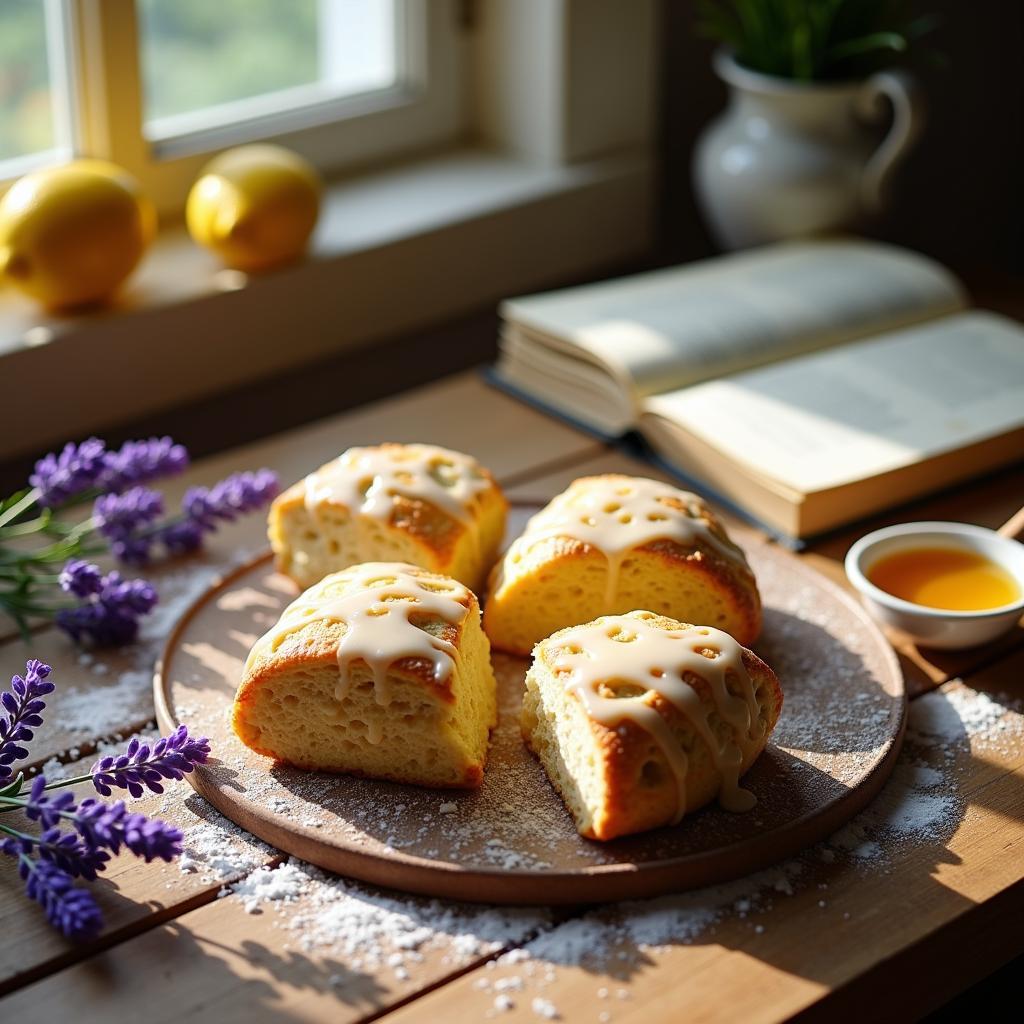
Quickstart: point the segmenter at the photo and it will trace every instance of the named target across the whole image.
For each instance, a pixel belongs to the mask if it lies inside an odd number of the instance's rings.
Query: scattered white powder
[[[209,819],[184,831],[183,851],[176,862],[181,872],[198,874],[204,880],[222,880],[244,875],[262,865],[276,854],[273,849],[210,808]]]
[[[230,891],[242,898],[245,909],[249,914],[257,912],[262,902],[294,902],[304,891],[308,880],[305,874],[296,863],[290,861],[277,867],[260,867],[244,878],[230,886]]]
[[[532,1000],[531,1007],[532,1011],[538,1016],[544,1019],[553,1020],[561,1019],[561,1016],[555,1005],[549,1000],[541,997],[536,997]]]
[[[510,1011],[515,1008],[515,1002],[510,996],[502,994],[495,997],[493,1004],[494,1009],[500,1012]]]
[[[1024,709],[1024,702],[1001,694],[997,700],[988,694],[960,685],[947,688],[912,703],[908,733],[909,738],[923,746],[961,747],[973,740],[980,743],[995,742],[1008,733],[1015,734],[1021,732],[1021,713]]]
[[[408,980],[411,965],[421,962],[428,950],[437,950],[444,962],[460,965],[523,941],[539,929],[550,926],[550,915],[544,910],[463,905],[411,897],[393,897],[373,888],[332,876],[294,858],[276,867],[262,866],[228,888],[223,895],[240,900],[249,913],[265,907],[281,914],[279,926],[305,953],[340,956],[351,969],[365,971],[390,967],[399,980]],[[238,868],[241,859],[233,844],[226,854],[224,837],[217,843],[208,842],[201,853],[214,853],[213,869]],[[498,993],[522,986],[515,982],[497,988]]]
[[[115,683],[84,687],[61,685],[58,699],[53,699],[54,709],[59,717],[59,727],[67,732],[92,738],[103,737],[122,729],[129,721],[149,718],[152,714],[152,669],[122,671]]]

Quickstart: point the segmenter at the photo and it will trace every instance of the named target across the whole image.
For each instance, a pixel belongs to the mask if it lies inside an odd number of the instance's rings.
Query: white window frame
[[[66,52],[52,54],[53,65],[63,64],[69,80],[67,94],[74,104],[72,147],[75,154],[110,160],[133,173],[162,216],[175,215],[183,209],[188,189],[207,159],[224,148],[252,141],[276,141],[307,157],[326,175],[420,149],[455,141],[465,131],[463,93],[465,46],[458,29],[458,0],[396,0],[400,81],[389,88],[350,97],[331,97],[307,87],[215,108],[226,122],[215,124],[201,112],[158,121],[159,133],[151,140],[145,134],[138,15],[135,0],[45,0],[50,18],[59,7],[64,13]],[[70,152],[53,152],[25,159],[25,169],[71,156]],[[58,116],[63,116],[58,92]]]
[[[63,162],[72,158],[78,150],[77,117],[66,6],[66,0],[41,0],[45,27],[45,39],[52,108],[54,143],[49,149],[6,159],[0,162],[0,195],[20,176],[42,167]]]

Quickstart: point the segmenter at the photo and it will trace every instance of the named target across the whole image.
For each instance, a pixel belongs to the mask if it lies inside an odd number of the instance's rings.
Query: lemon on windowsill
[[[18,180],[0,201],[0,272],[11,284],[52,310],[65,310],[108,300],[135,268],[155,232],[157,216],[132,176],[114,164],[96,160],[77,160],[65,165],[33,172]]]
[[[279,146],[259,144],[243,146],[224,152],[206,165],[190,191],[186,209],[187,226],[194,240],[217,253],[229,267],[248,272],[264,270],[293,261],[303,253],[318,218],[321,188],[320,180],[311,165],[296,154]]]

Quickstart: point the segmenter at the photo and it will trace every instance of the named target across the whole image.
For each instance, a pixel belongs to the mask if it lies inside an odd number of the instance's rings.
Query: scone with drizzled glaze
[[[496,686],[476,596],[458,581],[408,564],[368,563],[325,577],[286,608],[275,626],[254,644],[233,704],[232,724],[241,741],[256,752],[304,769],[343,772],[429,786],[471,788],[481,783],[490,731],[496,724]]]
[[[741,549],[733,543],[702,499],[661,481],[612,474],[578,479],[533,517],[493,571],[483,623],[494,647],[527,656],[536,643],[561,628],[590,620],[598,616],[645,608],[682,620],[702,622],[726,630],[744,645],[753,642],[761,628],[761,604],[754,577]]]
[[[351,448],[281,494],[271,507],[267,529],[278,569],[306,588],[327,575],[363,561],[402,561],[451,576],[478,591],[495,560],[505,529],[507,502],[491,474],[470,456],[432,445],[387,443],[376,446]]]
[[[634,611],[563,629],[537,645],[528,675],[522,714],[523,735],[571,812],[581,835],[601,841],[679,822],[683,816],[717,797],[727,810],[748,811],[757,801],[739,782],[764,748],[780,714],[783,696],[776,676],[764,662],[722,630],[682,623],[647,611]]]

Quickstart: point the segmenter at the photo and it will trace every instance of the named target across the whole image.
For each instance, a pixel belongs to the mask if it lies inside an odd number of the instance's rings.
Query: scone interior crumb
[[[496,687],[487,639],[480,626],[478,605],[470,593],[453,580],[411,566],[367,565],[328,577],[288,608],[277,627],[255,644],[233,707],[233,726],[243,742],[258,752],[304,769],[345,772],[439,787],[474,787],[481,782],[490,731],[496,724]],[[458,621],[445,621],[425,612],[393,612],[415,636],[418,630],[443,640],[451,655],[444,678],[437,678],[435,663],[422,656],[402,655],[378,665],[376,683],[372,666],[357,653],[343,676],[339,662],[346,637],[371,636],[343,619],[316,617],[328,602],[360,595],[363,581],[396,579],[403,573],[424,589],[417,603],[410,589],[411,608],[421,607],[427,592],[457,589],[468,604]],[[371,601],[390,600],[386,592],[370,589]],[[406,601],[400,581],[393,588],[395,601]]]

